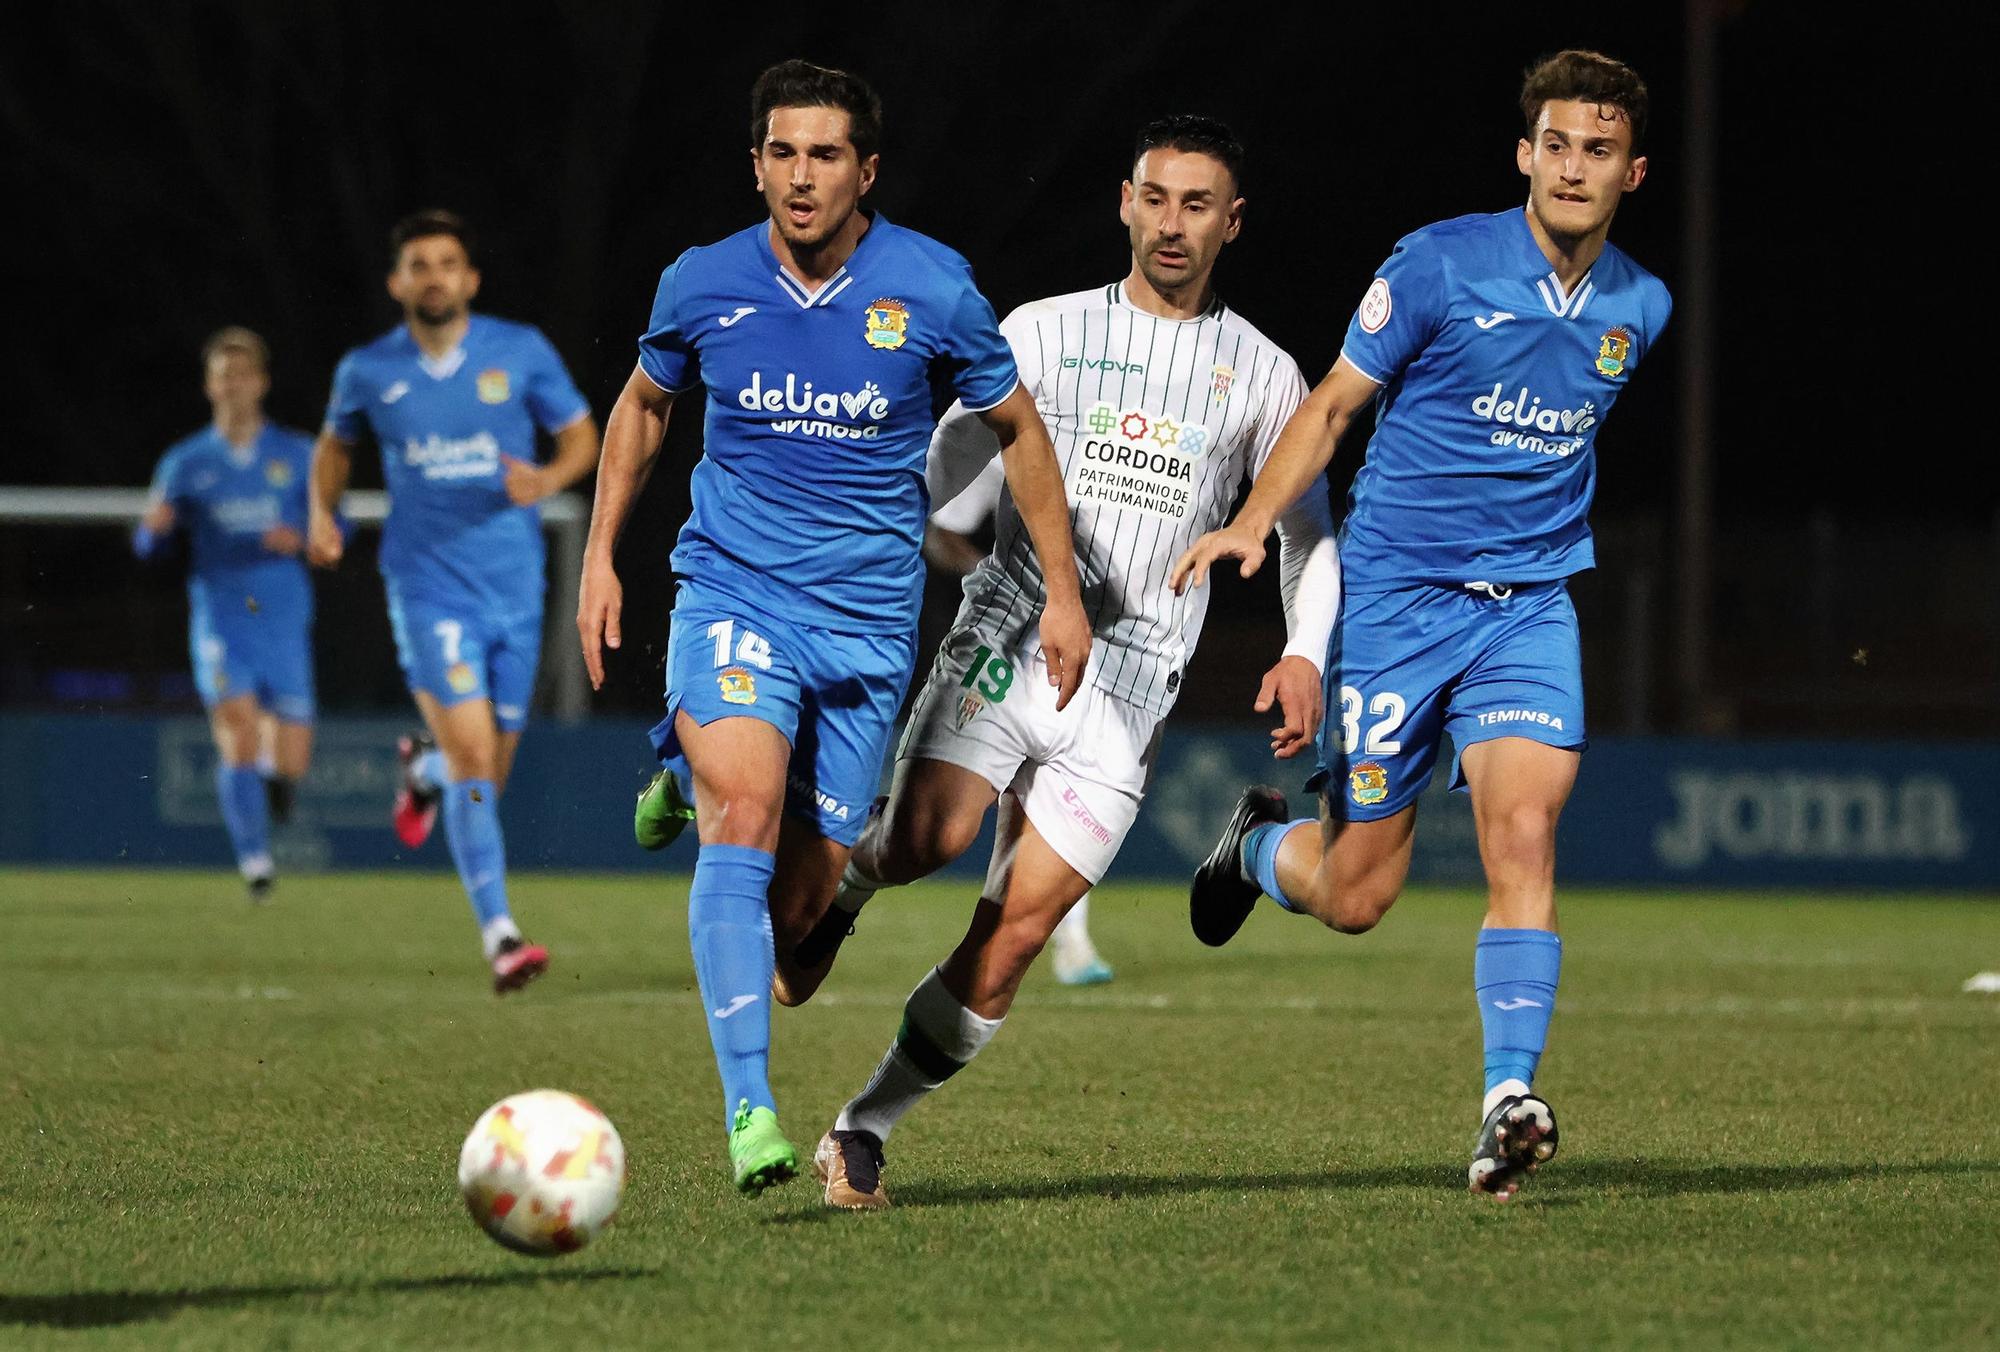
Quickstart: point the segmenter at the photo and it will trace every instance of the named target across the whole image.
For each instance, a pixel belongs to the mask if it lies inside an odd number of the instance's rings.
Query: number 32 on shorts
[[[1344,754],[1353,755],[1361,743],[1360,721],[1363,708],[1376,720],[1366,733],[1366,754],[1392,756],[1401,752],[1401,741],[1391,739],[1400,729],[1407,713],[1406,702],[1400,694],[1390,691],[1377,692],[1370,700],[1354,686],[1342,686],[1341,701]]]

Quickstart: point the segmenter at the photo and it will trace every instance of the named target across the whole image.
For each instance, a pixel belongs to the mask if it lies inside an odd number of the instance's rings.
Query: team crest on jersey
[[[275,489],[285,489],[291,484],[293,477],[292,468],[289,463],[281,461],[266,462],[264,473],[268,485]]]
[[[1210,398],[1213,403],[1220,404],[1226,401],[1236,375],[1230,365],[1218,364],[1212,368]]]
[[[869,346],[883,350],[899,349],[907,339],[909,312],[904,303],[897,299],[881,298],[873,302],[866,311],[865,334]]]
[[[508,372],[504,369],[495,368],[481,372],[477,378],[477,393],[481,402],[488,404],[503,404],[509,399],[510,387]]]
[[[1608,378],[1616,378],[1624,374],[1629,357],[1631,337],[1628,331],[1621,327],[1614,327],[1602,335],[1595,365],[1598,372]]]
[[[1348,776],[1350,796],[1355,804],[1361,806],[1372,806],[1384,802],[1388,795],[1388,778],[1384,768],[1375,762],[1363,762],[1352,769]]]
[[[453,663],[447,670],[445,679],[453,692],[460,695],[468,695],[475,691],[478,683],[476,674],[471,666],[464,662]]]
[[[744,668],[732,667],[721,672],[717,678],[720,695],[724,702],[739,705],[754,705],[757,699],[754,675]]]
[[[973,691],[968,691],[962,696],[956,712],[956,726],[961,729],[982,711],[986,703],[985,698]]]

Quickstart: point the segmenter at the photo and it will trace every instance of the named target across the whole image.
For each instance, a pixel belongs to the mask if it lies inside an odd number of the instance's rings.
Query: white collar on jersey
[[[844,265],[812,291],[808,291],[804,285],[785,270],[781,265],[775,275],[782,288],[802,308],[807,309],[826,305],[854,281]]]
[[[1558,317],[1573,319],[1579,317],[1595,290],[1591,277],[1594,268],[1582,277],[1573,291],[1564,294],[1559,276],[1552,269],[1545,278],[1537,280],[1536,287],[1547,309]]]
[[[419,367],[432,379],[441,381],[449,378],[461,368],[466,358],[462,342],[442,356],[433,358],[420,347],[416,350]]]

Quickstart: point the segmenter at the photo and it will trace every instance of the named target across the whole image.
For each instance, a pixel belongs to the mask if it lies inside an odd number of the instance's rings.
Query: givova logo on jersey
[[[1503,397],[1505,382],[1496,382],[1491,391],[1473,400],[1470,408],[1475,417],[1502,425],[1488,438],[1494,446],[1514,446],[1539,454],[1566,457],[1587,447],[1589,430],[1599,422],[1594,401],[1585,401],[1579,408],[1544,407],[1540,398],[1523,385],[1514,396]],[[1562,434],[1550,438],[1537,433]]]
[[[867,381],[857,390],[842,392],[815,389],[812,381],[787,371],[781,388],[773,376],[768,386],[762,371],[753,371],[750,383],[737,392],[738,405],[746,411],[764,413],[789,413],[796,416],[771,421],[773,431],[837,439],[872,439],[880,435],[880,423],[889,416],[890,402],[873,381]]]

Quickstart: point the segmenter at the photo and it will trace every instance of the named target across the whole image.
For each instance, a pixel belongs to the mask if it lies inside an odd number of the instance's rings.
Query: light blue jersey
[[[1383,387],[1376,406],[1377,426],[1351,492],[1340,546],[1344,588],[1353,595],[1414,584],[1523,583],[1560,580],[1594,565],[1587,515],[1595,489],[1595,436],[1616,399],[1667,323],[1672,302],[1664,285],[1609,242],[1590,272],[1565,295],[1532,234],[1523,207],[1437,223],[1406,236],[1378,271],[1347,331],[1342,356]]]
[[[783,270],[771,249],[768,220],[682,256],[663,273],[639,357],[641,370],[662,389],[678,393],[706,389],[705,453],[691,475],[693,510],[672,555],[673,569],[789,621],[836,632],[872,635],[914,629],[925,574],[920,551],[928,505],[923,472],[934,420],[932,382],[938,377],[972,410],[986,410],[1004,401],[1019,382],[1011,352],[963,257],[936,242],[876,215],[843,268],[811,292]]]
[[[588,414],[588,407],[549,341],[533,326],[475,314],[460,345],[441,359],[428,357],[404,325],[345,355],[336,373],[325,425],[350,443],[371,432],[379,444],[391,511],[384,528],[379,564],[392,596],[407,602],[438,602],[502,619],[540,614],[544,589],[544,551],[538,508],[514,506],[504,490],[505,458],[536,460],[536,429],[557,432]]]
[[[153,499],[171,504],[189,542],[190,648],[200,692],[208,703],[250,692],[291,721],[309,721],[313,712],[310,635],[313,612],[313,589],[301,557],[272,552],[264,543],[267,532],[282,525],[304,535],[312,440],[306,433],[266,423],[248,446],[234,447],[212,425],[174,444],[160,462],[152,486]],[[134,539],[141,555],[155,554],[161,542],[142,529]]]

